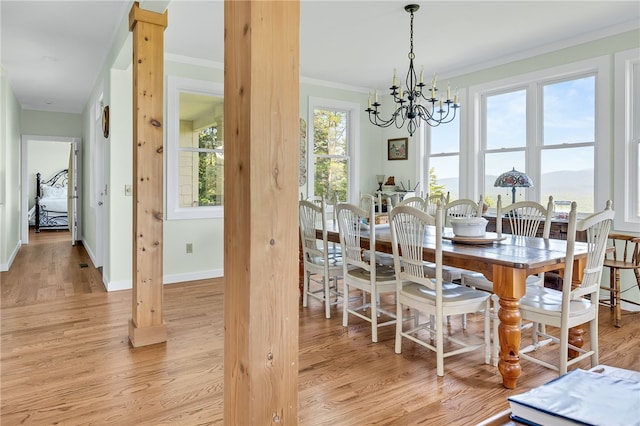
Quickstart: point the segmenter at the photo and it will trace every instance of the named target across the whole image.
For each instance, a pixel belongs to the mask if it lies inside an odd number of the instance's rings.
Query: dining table
[[[456,237],[450,228],[443,229],[442,257],[443,264],[482,273],[487,279],[493,282],[494,293],[499,297],[499,307],[498,317],[500,321],[498,329],[500,348],[498,367],[505,388],[515,389],[521,373],[519,351],[521,340],[521,317],[519,309],[519,301],[526,292],[526,279],[528,275],[551,271],[562,271],[567,267],[566,262],[567,241],[558,239],[546,239],[538,237],[528,237],[488,232],[482,237],[474,238]],[[574,282],[581,282],[588,253],[588,243],[576,241],[574,250],[573,273]],[[375,251],[392,254],[392,245],[389,224],[374,225],[376,246]],[[436,242],[435,227],[425,234],[423,257],[425,261],[434,262]],[[577,347],[584,346],[582,327],[576,327],[569,331],[569,342]],[[334,221],[328,221],[327,226],[328,241],[339,242],[338,224]],[[361,245],[364,250],[370,250],[369,243],[370,227],[362,231]],[[319,239],[323,232],[319,229]]]

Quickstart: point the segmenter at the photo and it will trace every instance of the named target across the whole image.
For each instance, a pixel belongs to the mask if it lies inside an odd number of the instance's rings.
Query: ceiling
[[[448,0],[444,1],[420,1],[414,22],[414,46],[416,67],[424,66],[426,79],[437,72],[439,81],[454,76],[640,27],[640,2],[636,0],[612,1],[464,1]],[[130,0],[37,1],[0,0],[1,36],[0,55],[1,65],[20,104],[27,109],[81,113],[87,102],[120,25],[131,8]],[[368,91],[376,89],[386,93],[395,67],[400,81],[408,70],[409,16],[403,7],[408,1],[325,1],[302,0],[300,23],[300,73],[302,79],[314,79]],[[223,59],[223,4],[222,0],[208,1],[172,0],[169,5],[169,22],[165,34],[165,51],[171,57],[190,57],[189,61],[208,61],[221,66]]]

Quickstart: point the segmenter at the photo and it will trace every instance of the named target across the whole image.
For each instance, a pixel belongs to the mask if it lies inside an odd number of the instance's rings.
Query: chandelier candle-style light
[[[381,118],[378,108],[383,104],[379,103],[377,89],[374,93],[374,99],[372,104],[370,94],[366,111],[369,115],[370,122],[380,127],[389,127],[392,123],[398,128],[403,127],[406,121],[409,135],[413,134],[420,125],[421,120],[433,127],[452,121],[456,115],[456,111],[459,107],[457,92],[452,99],[450,87],[447,87],[446,97],[437,97],[438,90],[436,86],[437,80],[435,73],[430,86],[427,90],[423,80],[424,68],[421,68],[419,81],[414,67],[413,36],[413,26],[414,14],[420,7],[416,4],[405,5],[405,11],[410,12],[410,36],[409,67],[405,83],[405,89],[398,83],[395,69],[390,89],[396,108],[389,119],[385,120]]]

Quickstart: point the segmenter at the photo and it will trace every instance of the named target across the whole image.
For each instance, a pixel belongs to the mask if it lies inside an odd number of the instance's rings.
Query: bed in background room
[[[41,174],[37,172],[36,179],[36,191],[35,204],[29,212],[29,225],[35,227],[35,232],[40,232],[41,229],[68,229],[68,199],[67,195],[68,179],[68,170],[66,169],[57,172],[51,179],[44,181],[41,180]]]

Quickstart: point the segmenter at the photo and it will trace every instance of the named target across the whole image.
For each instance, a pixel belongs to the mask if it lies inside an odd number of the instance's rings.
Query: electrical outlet
[[[125,187],[125,196],[132,196],[133,194],[132,185],[130,184],[126,184]]]
[[[186,253],[193,253],[193,244],[191,243],[187,243],[186,246]]]

